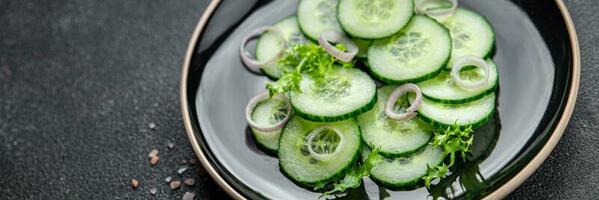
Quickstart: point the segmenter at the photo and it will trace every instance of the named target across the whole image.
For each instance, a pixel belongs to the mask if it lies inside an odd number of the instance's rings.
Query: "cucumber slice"
[[[461,104],[447,104],[436,102],[423,98],[422,104],[418,111],[419,117],[425,121],[436,126],[445,127],[453,125],[462,126],[468,126],[470,125],[475,128],[487,122],[492,117],[495,110],[495,106],[496,96],[494,92],[473,102]],[[410,102],[412,102],[416,95],[409,95]]]
[[[287,107],[286,102],[282,99],[276,98],[272,98],[258,104],[254,109],[251,116],[253,121],[257,124],[263,126],[271,126],[283,120],[286,116]],[[270,153],[276,152],[278,148],[278,143],[281,130],[277,131],[269,132],[264,132],[256,130],[252,128],[252,134],[258,145],[260,147]]]
[[[344,32],[343,31],[337,20],[337,8],[338,0],[303,0],[299,2],[297,14],[299,26],[302,32],[309,38],[316,41],[318,40],[322,31],[333,30],[340,32]],[[366,58],[368,47],[372,41],[358,38],[351,38],[359,46],[359,51],[356,56],[359,58]]]
[[[338,0],[301,0],[298,6],[297,14],[300,28],[304,34],[310,38],[315,41],[319,39],[321,31],[333,30],[343,32],[341,27],[338,22],[336,18],[337,12],[337,6]]]
[[[274,33],[268,32],[262,35],[257,42],[256,47],[256,56],[257,60],[262,61],[269,60],[276,56],[279,51],[281,50],[279,44],[281,39]],[[310,42],[302,33],[299,29],[297,22],[297,17],[293,16],[285,18],[275,24],[274,26],[280,29],[283,33],[288,47],[295,45],[293,44],[305,43]],[[293,70],[293,67],[285,67],[279,65],[275,62],[262,66],[261,70],[268,76],[272,79],[275,80],[279,78],[286,72]]]
[[[327,78],[318,82],[310,75],[304,74],[302,81],[300,83],[301,92],[290,92],[290,100],[296,114],[297,114],[308,120],[320,122],[329,122],[338,121],[354,117],[371,109],[376,102],[376,86],[373,80],[365,73],[358,69],[352,68],[343,68],[338,66],[334,66],[331,72],[331,78]]]
[[[330,123],[319,123],[306,120],[298,116],[294,116],[287,124],[280,137],[278,154],[280,167],[283,173],[291,179],[301,184],[312,186],[317,183],[324,182],[339,178],[344,174],[345,170],[354,164],[359,154],[362,143],[359,128],[353,119]],[[336,155],[328,160],[317,160],[311,157],[307,149],[306,142],[307,136],[312,130],[324,126],[328,126],[336,128],[343,134],[344,144],[338,146],[339,141],[331,140],[321,140],[321,142],[333,146],[338,145],[335,148],[343,148],[338,150]]]
[[[494,32],[492,27],[486,19],[486,18],[472,11],[462,8],[458,8],[452,17],[446,20],[444,24],[450,31],[453,42],[452,53],[450,61],[447,66],[448,70],[453,66],[453,60],[459,57],[467,55],[472,55],[485,58],[491,55],[494,43]]]
[[[464,89],[453,83],[449,72],[443,72],[435,78],[419,83],[418,84],[422,92],[424,97],[430,100],[443,103],[453,104],[466,103],[482,98],[496,90],[499,81],[497,67],[492,59],[488,58],[486,61],[489,67],[489,83],[484,87],[476,89]],[[468,80],[479,80],[484,72],[481,68],[477,68],[461,72],[461,76]]]
[[[368,58],[369,68],[373,75],[382,81],[391,84],[400,84],[410,82],[420,82],[434,77],[439,74],[450,57],[451,49],[451,38],[448,30],[435,20],[425,16],[420,15],[416,15],[407,27],[403,30],[390,38],[379,40],[375,40],[368,50]]]
[[[387,118],[384,111],[386,100],[395,87],[393,86],[385,86],[377,90],[378,98],[376,106],[370,111],[360,115],[356,118],[361,129],[363,141],[371,148],[378,148],[380,154],[390,157],[395,157],[410,154],[426,146],[428,142],[432,137],[432,127],[420,120],[416,117],[410,120],[400,122]],[[408,102],[406,98],[402,98],[397,102],[407,107]]]
[[[422,10],[427,11],[436,11],[450,9],[453,5],[450,1],[446,0],[414,0],[415,6],[415,10],[416,14],[418,12],[418,8],[416,8],[420,5]],[[433,15],[426,15],[440,22],[444,22],[447,18],[451,16],[451,15],[447,16],[443,15],[439,16]]]
[[[358,58],[367,58],[368,50],[372,42],[372,40],[366,40],[357,38],[353,38],[351,39],[355,42],[359,49],[358,54],[355,56]]]
[[[407,25],[413,15],[413,10],[414,4],[412,0],[340,0],[337,9],[337,18],[343,29],[351,36],[366,39],[379,39],[388,37],[400,31],[403,27]]]
[[[428,145],[423,150],[408,157],[388,158],[378,155],[379,157],[370,172],[370,178],[374,181],[389,188],[402,188],[415,185],[422,182],[422,178],[427,172],[428,166],[435,166],[444,161],[445,154],[441,148]],[[363,158],[371,151],[364,147],[362,152]]]
[[[281,131],[281,130],[276,131],[272,132],[263,132],[252,128],[252,136],[256,142],[257,146],[265,152],[270,155],[271,155],[275,156],[278,149],[278,143]]]

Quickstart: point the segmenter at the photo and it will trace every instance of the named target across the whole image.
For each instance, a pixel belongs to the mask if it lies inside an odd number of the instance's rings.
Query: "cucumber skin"
[[[278,78],[267,73],[266,72],[266,71],[261,68],[260,69],[260,70],[264,76],[265,75],[269,80],[276,81],[281,77]]]
[[[441,73],[444,69],[447,64],[449,60],[449,57],[442,66],[438,69],[437,70],[420,77],[415,78],[411,79],[401,80],[397,80],[385,78],[372,70],[370,64],[365,65],[368,69],[368,73],[375,78],[380,81],[386,84],[395,85],[400,85],[406,83],[417,83],[431,79],[435,77]]]
[[[452,126],[454,126],[454,124],[447,124],[439,122],[436,121],[418,112],[418,117],[419,117],[424,121],[430,124],[435,127],[440,128],[446,128]],[[476,122],[467,125],[463,125],[460,127],[472,126],[472,128],[476,128],[481,126],[488,122],[492,117],[493,119],[494,114],[496,111],[496,109],[494,109],[488,114],[489,115],[485,117]]]
[[[378,154],[379,154],[385,157],[390,157],[390,158],[407,156],[413,154],[422,150],[429,145],[429,143],[433,140],[434,136],[431,136],[428,142],[423,144],[423,145],[413,150],[401,153],[394,153],[386,152],[379,150]],[[366,146],[371,149],[374,149],[371,145],[364,141],[363,143],[366,143]]]
[[[279,79],[281,77],[277,77],[272,75],[268,73],[261,67],[259,69],[261,73],[267,77],[269,79],[275,81]],[[294,17],[294,15],[290,16],[288,16],[281,19],[276,22],[271,26],[273,26],[280,22],[289,18]],[[256,41],[256,49],[258,49],[258,44],[260,44],[262,37],[258,37],[258,39]],[[278,60],[274,62],[278,62]],[[285,51],[285,50],[286,49],[282,50]]]
[[[487,90],[478,95],[476,95],[472,97],[461,99],[450,100],[444,99],[440,99],[426,95],[425,93],[422,93],[425,98],[432,101],[441,103],[450,104],[460,104],[475,101],[484,97],[492,93],[497,91],[499,83],[499,77],[496,82],[494,87],[490,88]]]
[[[310,40],[314,42],[318,42],[317,40],[318,38],[315,39],[310,37],[302,27],[299,22],[299,17],[297,13],[297,8],[296,10],[296,14],[294,15],[298,16],[298,25],[300,32]],[[298,6],[299,8],[299,4],[302,2],[298,2]]]
[[[356,154],[352,159],[352,161],[344,168],[337,173],[325,179],[314,182],[308,182],[300,180],[296,180],[285,171],[279,162],[279,169],[282,174],[290,180],[295,183],[302,186],[308,186],[310,190],[315,191],[313,188],[317,183],[322,182],[330,182],[334,181],[339,180],[345,177],[345,175],[349,169],[355,165],[359,156],[357,151]],[[359,150],[362,148],[361,143],[358,149]]]
[[[318,39],[320,38],[312,38],[309,36],[308,35],[304,30],[299,24],[299,17],[298,19],[298,24],[300,32],[310,41],[317,43],[318,43]]]
[[[492,43],[486,53],[483,59],[485,58],[489,58],[493,56],[494,55],[496,46],[495,31],[489,20],[486,17],[479,14],[480,17],[488,24],[490,29],[491,29],[492,35],[493,40]],[[470,11],[473,12],[475,11]]]
[[[372,175],[369,176],[369,178],[379,185],[389,189],[395,189],[399,190],[404,189],[411,189],[416,188],[420,185],[424,185],[424,180],[421,178],[427,175],[426,174],[424,175],[406,182],[396,183],[391,183],[383,181]],[[437,165],[444,162],[448,155],[444,155],[445,158],[438,163],[437,164]],[[423,148],[419,149],[422,150]]]
[[[342,179],[350,168],[354,165],[355,165],[358,159],[361,155],[360,152],[362,148],[363,142],[359,142],[358,147],[355,152],[353,157],[347,166],[335,174],[330,177],[320,180],[313,182],[309,182],[298,180],[295,179],[286,172],[283,168],[280,161],[279,162],[279,171],[286,177],[293,182],[300,185],[313,187],[316,183],[323,182],[330,182],[330,181]],[[363,141],[362,136],[361,130],[356,120],[357,119],[353,119],[354,123],[358,126],[358,131],[360,139],[360,141]],[[281,157],[278,154],[278,150],[277,153],[277,157]],[[281,140],[279,140],[279,145],[280,147]],[[314,191],[313,188],[308,188],[313,191]],[[280,133],[283,133],[284,129],[283,131]]]
[[[294,112],[298,115],[304,119],[315,122],[335,122],[353,118],[365,112],[369,111],[376,105],[377,101],[377,91],[375,90],[374,96],[370,102],[360,108],[348,113],[336,116],[320,116],[308,114],[304,112],[292,105]]]
[[[382,186],[389,189],[412,189],[410,188],[415,187],[419,184],[423,184],[424,182],[421,178],[425,176],[424,175],[420,177],[414,179],[407,182],[398,183],[396,184],[385,182],[371,175],[371,176],[368,177],[378,185]]]
[[[415,15],[416,15],[414,10],[415,6],[415,2],[412,0],[412,10],[410,18],[406,24],[401,29],[396,32],[389,35],[383,37],[371,38],[360,37],[352,35],[350,32],[345,29],[341,23],[339,23],[343,31],[352,37],[365,40],[373,40],[386,38],[392,36],[401,31],[409,24]],[[340,21],[339,18],[339,12],[337,12],[336,18],[338,22]],[[339,6],[341,0],[339,0],[337,4],[337,11]]]
[[[425,81],[431,79],[435,77],[445,70],[449,70],[444,66],[447,66],[449,62],[451,57],[451,52],[450,54],[441,66],[437,70],[424,75],[424,76],[419,77],[411,79],[401,80],[388,79],[376,73],[372,68],[367,59],[364,60],[366,60],[365,65],[368,70],[367,69],[368,74],[369,74],[378,80],[384,83],[392,85],[400,85],[406,83],[417,83]]]
[[[279,157],[278,156],[278,149],[273,149],[268,147],[264,145],[260,142],[258,140],[256,136],[256,135],[253,130],[250,131],[253,133],[251,133],[253,140],[254,138],[254,143],[256,144],[258,148],[268,155],[273,156]]]

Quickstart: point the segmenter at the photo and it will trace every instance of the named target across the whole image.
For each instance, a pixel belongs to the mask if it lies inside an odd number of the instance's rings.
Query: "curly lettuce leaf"
[[[437,166],[428,166],[427,173],[423,178],[424,181],[427,188],[430,188],[430,185],[433,180],[443,178],[448,172],[450,167],[454,165],[457,152],[464,158],[466,157],[466,153],[470,151],[470,147],[473,141],[473,132],[472,125],[464,128],[455,125],[446,128],[445,130],[435,130],[432,144],[435,146],[441,147],[444,151],[445,154],[450,156],[450,162],[448,166],[444,163]]]
[[[353,62],[344,63],[339,61],[335,58],[326,52],[326,50],[319,45],[309,43],[307,44],[298,44],[285,50],[284,56],[277,63],[286,69],[293,69],[283,74],[283,75],[280,79],[273,83],[267,83],[266,89],[267,88],[271,96],[278,94],[282,94],[291,91],[301,92],[299,85],[302,79],[302,74],[306,73],[310,75],[318,82],[325,82],[326,78],[332,75],[328,72],[338,63],[343,67],[349,68],[353,67]],[[346,49],[343,44],[338,44],[336,47],[342,50]]]
[[[379,159],[378,152],[378,148],[369,153],[367,159],[363,161],[361,165],[355,165],[347,171],[343,179],[330,183],[332,182],[319,183],[315,186],[315,190],[321,189],[330,184],[333,185],[332,189],[328,190],[323,193],[323,196],[346,192],[348,189],[352,189],[357,188],[362,184],[362,178],[370,175],[370,171]]]

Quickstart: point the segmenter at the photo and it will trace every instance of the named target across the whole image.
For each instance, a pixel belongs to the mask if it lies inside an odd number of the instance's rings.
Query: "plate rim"
[[[563,134],[571,118],[576,103],[579,87],[581,66],[580,57],[580,52],[577,34],[575,27],[568,9],[563,0],[554,0],[556,3],[565,22],[571,44],[572,54],[572,75],[565,107],[557,125],[548,139],[537,154],[518,172],[512,177],[498,188],[487,195],[482,199],[501,199],[514,190],[530,177],[546,159],[555,147]],[[195,132],[192,126],[191,113],[188,112],[189,108],[187,89],[187,83],[189,75],[189,68],[196,44],[200,36],[210,17],[219,5],[222,0],[211,0],[209,4],[204,11],[195,27],[191,37],[182,63],[180,81],[180,97],[181,111],[187,136],[194,151],[200,162],[207,172],[228,195],[235,199],[247,199],[222,177],[212,164],[208,160],[206,154],[202,151],[200,143],[196,139]]]

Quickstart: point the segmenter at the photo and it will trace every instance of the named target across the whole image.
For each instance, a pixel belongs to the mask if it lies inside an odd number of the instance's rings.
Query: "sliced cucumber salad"
[[[298,6],[297,16],[286,17],[273,25],[258,28],[244,37],[240,50],[241,61],[252,71],[260,70],[275,81],[266,81],[265,86],[267,91],[251,98],[245,109],[247,121],[257,145],[279,159],[280,169],[291,181],[327,195],[346,191],[361,186],[363,177],[369,177],[382,186],[389,188],[400,188],[431,185],[451,172],[455,160],[467,155],[476,140],[476,128],[486,124],[496,111],[500,68],[491,57],[494,40],[493,28],[484,17],[472,11],[457,7],[457,1],[436,2],[405,0],[301,0]],[[249,40],[259,36],[255,59],[244,49]],[[365,69],[355,67],[358,62],[365,63]]]
[[[420,120],[416,117],[410,120],[402,121],[392,120],[385,115],[385,102],[391,92],[395,88],[392,86],[384,86],[378,89],[378,99],[375,108],[357,117],[362,133],[362,137],[365,143],[371,148],[378,148],[380,154],[388,156],[400,156],[410,154],[426,146],[432,137],[432,127]],[[398,109],[408,106],[407,98],[403,98],[398,104]]]

